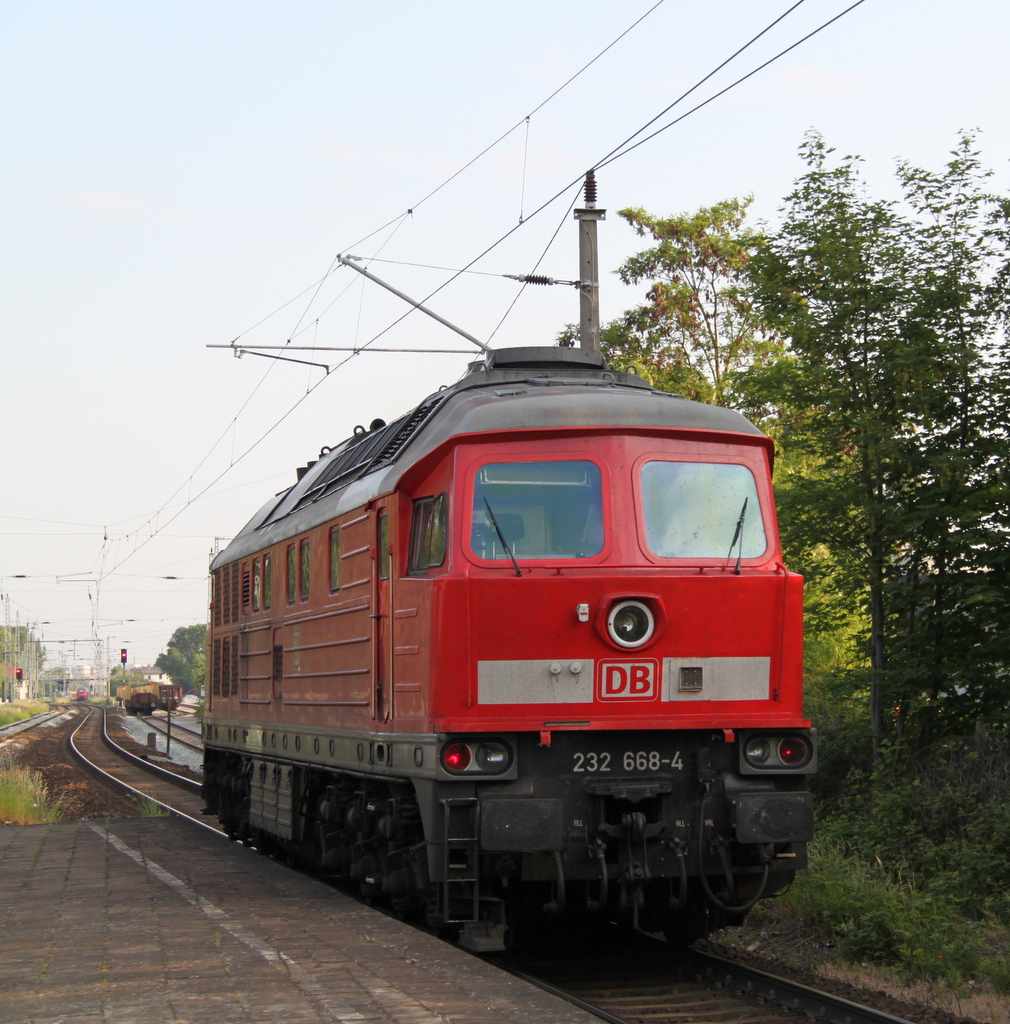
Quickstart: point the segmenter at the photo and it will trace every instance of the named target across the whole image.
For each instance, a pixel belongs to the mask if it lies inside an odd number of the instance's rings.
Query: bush
[[[978,942],[982,924],[964,919],[954,903],[932,892],[920,890],[909,880],[893,880],[881,863],[868,864],[836,842],[821,840],[811,846],[810,870],[800,873],[792,889],[782,899],[797,917],[831,934],[841,955],[850,961],[875,960],[896,964],[908,980],[944,979],[952,987],[974,977],[979,967]]]

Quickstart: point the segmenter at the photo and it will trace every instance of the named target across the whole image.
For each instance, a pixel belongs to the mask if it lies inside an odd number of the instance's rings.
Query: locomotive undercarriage
[[[781,890],[805,864],[805,844],[811,829],[810,799],[803,774],[742,775],[738,770],[738,746],[729,732],[554,733],[550,745],[531,733],[516,737],[519,778],[504,781],[477,774],[456,779],[393,778],[207,749],[205,797],[229,834],[265,851],[283,853],[316,871],[353,880],[367,898],[385,901],[401,914],[423,916],[431,926],[461,931],[461,944],[480,951],[502,948],[528,925],[580,915],[616,920],[687,943],[712,929],[741,920],[755,901]]]

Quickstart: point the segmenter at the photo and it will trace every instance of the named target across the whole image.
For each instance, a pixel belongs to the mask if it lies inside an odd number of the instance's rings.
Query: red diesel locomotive
[[[743,916],[757,900],[782,888],[804,864],[814,816],[805,777],[815,769],[814,737],[802,712],[802,580],[781,562],[771,486],[772,442],[739,414],[655,390],[635,375],[610,371],[599,353],[562,347],[491,351],[461,379],[388,426],[378,420],[300,471],[295,486],[268,502],[214,562],[206,721],[205,798],[229,834],[357,881],[364,893],[461,931],[461,943],[479,951],[503,947],[507,931],[541,915],[601,914],[687,941]]]

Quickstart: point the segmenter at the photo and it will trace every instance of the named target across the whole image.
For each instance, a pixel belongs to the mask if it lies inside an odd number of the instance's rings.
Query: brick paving
[[[361,905],[340,893],[183,820],[163,818],[72,822],[0,829],[0,1024],[317,1024],[323,1022],[422,1024],[590,1024],[597,1019],[444,942]]]

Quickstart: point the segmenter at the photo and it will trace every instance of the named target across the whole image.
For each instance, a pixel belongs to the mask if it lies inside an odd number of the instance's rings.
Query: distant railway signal
[[[127,653],[128,653],[126,648],[121,648],[120,655],[121,665],[125,666],[127,661]]]

